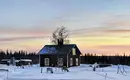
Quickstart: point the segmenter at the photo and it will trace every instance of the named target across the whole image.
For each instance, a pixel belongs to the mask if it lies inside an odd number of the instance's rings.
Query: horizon
[[[130,22],[129,24],[130,18],[130,1],[126,0],[111,0],[107,1],[101,0],[70,0],[54,0],[27,0],[29,1],[24,0],[20,1],[16,0],[8,0],[4,1],[0,1],[0,33],[0,50],[13,50],[11,51],[24,50],[30,52],[35,52],[37,53],[44,45],[51,44],[50,38],[53,31],[58,27],[64,26],[65,27],[69,30],[70,36],[69,34],[70,44],[77,44],[78,47],[83,54],[88,53],[93,53],[99,55],[113,55],[117,54],[122,55],[125,53],[126,55],[130,55]]]

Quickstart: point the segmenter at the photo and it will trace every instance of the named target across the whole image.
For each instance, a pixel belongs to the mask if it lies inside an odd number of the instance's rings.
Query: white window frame
[[[44,61],[45,66],[49,66],[50,60],[49,58],[45,58]]]
[[[63,66],[63,58],[58,58],[58,64],[59,66]]]
[[[73,64],[73,58],[70,58],[70,66],[74,65]]]
[[[80,65],[79,64],[79,60],[80,59],[76,58],[76,66]]]
[[[76,55],[76,49],[74,48],[72,48],[72,55]]]

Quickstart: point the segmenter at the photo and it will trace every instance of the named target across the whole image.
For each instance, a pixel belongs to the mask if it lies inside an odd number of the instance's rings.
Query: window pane
[[[45,66],[49,66],[49,58],[45,58],[44,61]]]
[[[75,48],[72,48],[72,54],[75,55],[76,55],[76,52]]]

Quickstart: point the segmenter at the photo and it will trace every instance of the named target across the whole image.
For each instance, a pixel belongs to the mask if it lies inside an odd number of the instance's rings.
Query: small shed
[[[30,59],[20,59],[19,62],[20,65],[31,65],[32,64],[32,60]]]
[[[0,64],[4,64],[9,65],[10,63],[10,59],[2,59],[0,62]]]
[[[75,66],[79,66],[81,61],[80,60],[80,55],[81,53],[76,44],[61,44],[63,45],[58,46],[60,45],[46,45],[39,51],[40,57],[40,65],[41,67],[50,66],[55,66],[59,67],[63,66],[70,67]]]

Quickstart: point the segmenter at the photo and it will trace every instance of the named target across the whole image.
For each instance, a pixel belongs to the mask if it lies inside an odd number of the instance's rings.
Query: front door
[[[63,66],[63,58],[58,58],[58,65],[59,67]]]

